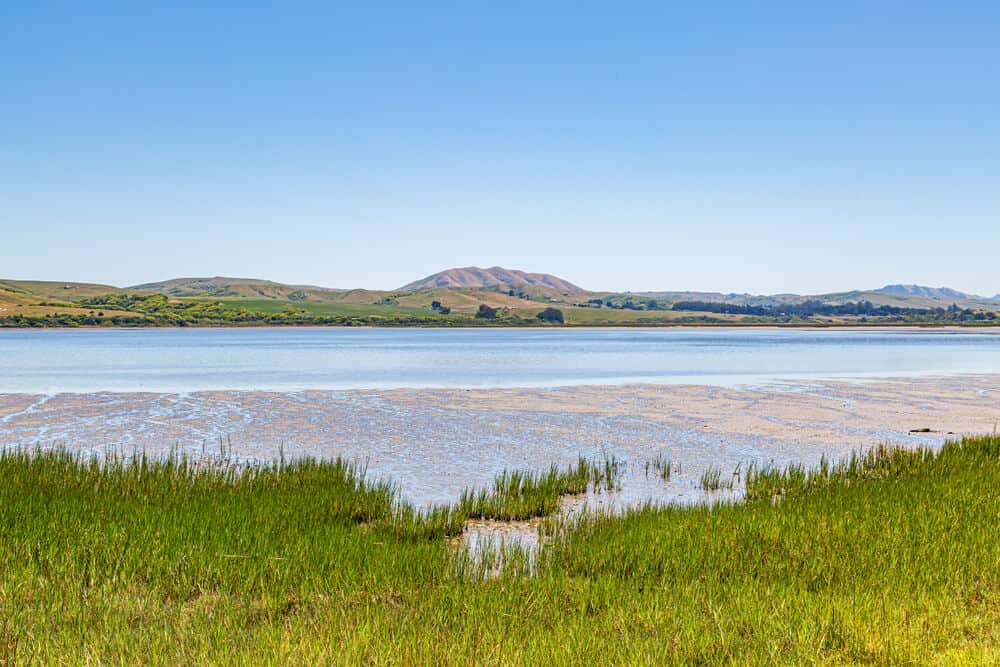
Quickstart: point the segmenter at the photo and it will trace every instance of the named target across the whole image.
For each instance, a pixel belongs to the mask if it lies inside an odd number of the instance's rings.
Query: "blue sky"
[[[0,277],[134,283],[180,276],[235,275],[331,286],[391,288],[446,267],[496,265],[555,273],[588,288],[818,292],[914,281],[995,295],[1000,287],[1000,3],[841,2],[837,3],[314,3],[94,3],[0,2]]]

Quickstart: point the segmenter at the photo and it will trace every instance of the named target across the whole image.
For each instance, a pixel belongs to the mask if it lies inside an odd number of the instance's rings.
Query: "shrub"
[[[496,319],[498,311],[494,308],[490,307],[485,304],[480,304],[479,308],[475,316],[476,318],[493,320]]]
[[[551,307],[547,307],[537,315],[537,319],[538,319],[544,322],[559,323],[564,323],[564,316],[561,310]]]

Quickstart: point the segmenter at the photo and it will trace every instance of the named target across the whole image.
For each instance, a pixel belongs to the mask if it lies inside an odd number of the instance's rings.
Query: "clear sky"
[[[575,3],[287,2],[9,2],[0,8],[0,277],[134,283],[180,276],[235,275],[339,287],[392,288],[446,267],[495,265],[554,273],[593,290],[692,289],[763,292],[819,292],[911,281],[993,295],[1000,292],[1000,2]]]

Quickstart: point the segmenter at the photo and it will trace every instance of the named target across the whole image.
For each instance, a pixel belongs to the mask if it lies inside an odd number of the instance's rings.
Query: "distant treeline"
[[[997,314],[993,312],[960,308],[954,304],[946,308],[915,308],[886,305],[876,305],[866,300],[839,304],[830,304],[815,300],[777,305],[748,305],[717,302],[691,301],[681,301],[673,304],[672,309],[676,311],[704,312],[764,317],[783,317],[846,316],[916,318],[934,321],[981,321],[997,319]]]
[[[640,311],[671,310],[671,302],[663,299],[649,298],[637,298],[632,296],[614,295],[603,297],[593,298],[584,303],[576,304],[583,307],[603,307],[620,310],[635,310]]]

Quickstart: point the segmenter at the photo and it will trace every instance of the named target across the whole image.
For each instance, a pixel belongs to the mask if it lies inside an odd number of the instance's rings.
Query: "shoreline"
[[[580,456],[599,460],[606,453],[629,463],[622,490],[608,502],[629,507],[649,500],[689,502],[701,497],[696,479],[707,466],[719,466],[728,471],[749,463],[817,463],[822,455],[834,461],[857,450],[888,443],[912,446],[936,446],[953,435],[991,432],[1000,420],[1000,374],[881,379],[875,382],[811,381],[737,388],[703,385],[583,385],[563,388],[328,390],[282,391],[113,392],[41,394],[0,394],[0,446],[61,446],[90,456],[115,451],[145,451],[154,456],[174,451],[196,456],[218,450],[220,441],[238,457],[248,460],[273,460],[282,452],[289,457],[345,458],[364,462],[372,477],[397,481],[407,498],[419,504],[452,501],[466,488],[482,487],[503,469],[546,469],[552,464],[569,465]],[[666,487],[642,476],[642,464],[660,455],[681,465],[685,471]]]
[[[410,325],[380,325],[374,324],[346,325],[338,324],[320,325],[314,324],[262,325],[258,324],[238,325],[228,323],[216,325],[211,324],[178,326],[174,325],[112,326],[95,325],[34,327],[30,326],[0,326],[0,334],[5,331],[106,331],[205,330],[389,330],[411,329],[416,330],[452,330],[461,331],[496,330],[544,331],[587,330],[654,330],[667,329],[710,330],[714,329],[747,330],[771,329],[778,330],[819,330],[842,331],[922,332],[928,330],[982,333],[1000,335],[1000,325],[957,324],[953,323],[901,323],[897,324],[881,323],[836,324],[770,323],[753,324],[744,323],[654,324],[649,323],[629,324],[565,324],[561,325],[541,324],[528,326],[487,324],[479,325],[438,325],[432,324]]]

